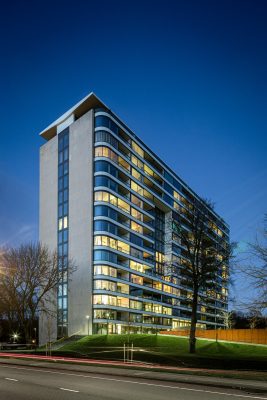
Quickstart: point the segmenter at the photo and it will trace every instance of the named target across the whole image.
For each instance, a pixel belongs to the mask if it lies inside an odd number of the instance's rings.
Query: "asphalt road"
[[[171,383],[146,379],[144,373],[140,372],[131,378],[108,375],[102,375],[95,373],[85,373],[66,371],[51,369],[43,369],[37,366],[19,366],[3,364],[0,363],[0,400],[80,400],[82,399],[103,400],[198,400],[253,399],[267,399],[266,396],[259,394],[249,394],[237,390],[216,388],[186,384]]]

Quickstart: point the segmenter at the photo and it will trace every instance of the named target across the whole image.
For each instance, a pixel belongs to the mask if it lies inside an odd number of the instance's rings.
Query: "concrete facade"
[[[88,321],[85,316],[89,316],[89,331],[92,331],[92,273],[93,234],[92,230],[93,224],[93,120],[93,111],[91,110],[84,115],[69,127],[69,144],[70,150],[69,171],[69,257],[77,268],[70,278],[68,298],[72,299],[68,305],[68,334],[88,334]]]
[[[57,167],[58,163],[58,142],[57,137],[55,137],[43,145],[40,150],[40,184],[39,213],[39,239],[42,244],[46,245],[51,252],[57,250],[56,246],[57,240],[57,191],[58,171]],[[47,313],[41,313],[39,320],[39,343],[42,344],[56,339],[57,335],[57,307],[56,303],[57,299],[55,289],[50,295],[46,302]]]

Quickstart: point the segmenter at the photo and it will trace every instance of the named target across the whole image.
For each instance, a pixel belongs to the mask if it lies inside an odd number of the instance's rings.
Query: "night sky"
[[[232,240],[239,241],[242,249],[246,242],[253,239],[267,210],[267,116],[267,2],[263,0],[221,1],[190,0],[140,1],[84,1],[14,0],[1,2],[0,31],[1,50],[0,75],[1,128],[0,145],[0,245],[16,245],[26,241],[38,239],[38,201],[39,147],[43,142],[38,133],[92,90],[156,153],[184,180],[200,195],[215,202],[216,211],[230,224]]]

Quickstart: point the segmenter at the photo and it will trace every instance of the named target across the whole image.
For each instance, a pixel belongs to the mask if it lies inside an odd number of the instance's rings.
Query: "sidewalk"
[[[8,353],[0,353],[0,363],[15,365],[21,365],[31,367],[45,368],[88,373],[127,377],[133,379],[145,379],[170,382],[191,384],[208,386],[220,388],[228,388],[245,390],[254,393],[267,393],[267,372],[258,373],[254,371],[233,371],[180,368],[157,365],[150,365],[138,363],[125,363],[118,361],[80,359],[61,357],[55,357]],[[234,377],[221,377],[215,375],[217,374],[227,374],[232,373]],[[261,374],[261,380],[253,379],[253,375]],[[243,379],[239,379],[241,375]],[[250,378],[248,379],[248,373]]]

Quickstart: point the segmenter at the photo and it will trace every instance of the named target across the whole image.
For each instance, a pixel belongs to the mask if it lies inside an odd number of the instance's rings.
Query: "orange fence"
[[[252,343],[257,344],[267,344],[267,329],[232,329],[204,330],[196,329],[196,337],[201,338],[238,342]],[[162,331],[161,334],[165,334],[181,336],[189,336],[189,330],[182,329],[184,330]]]

